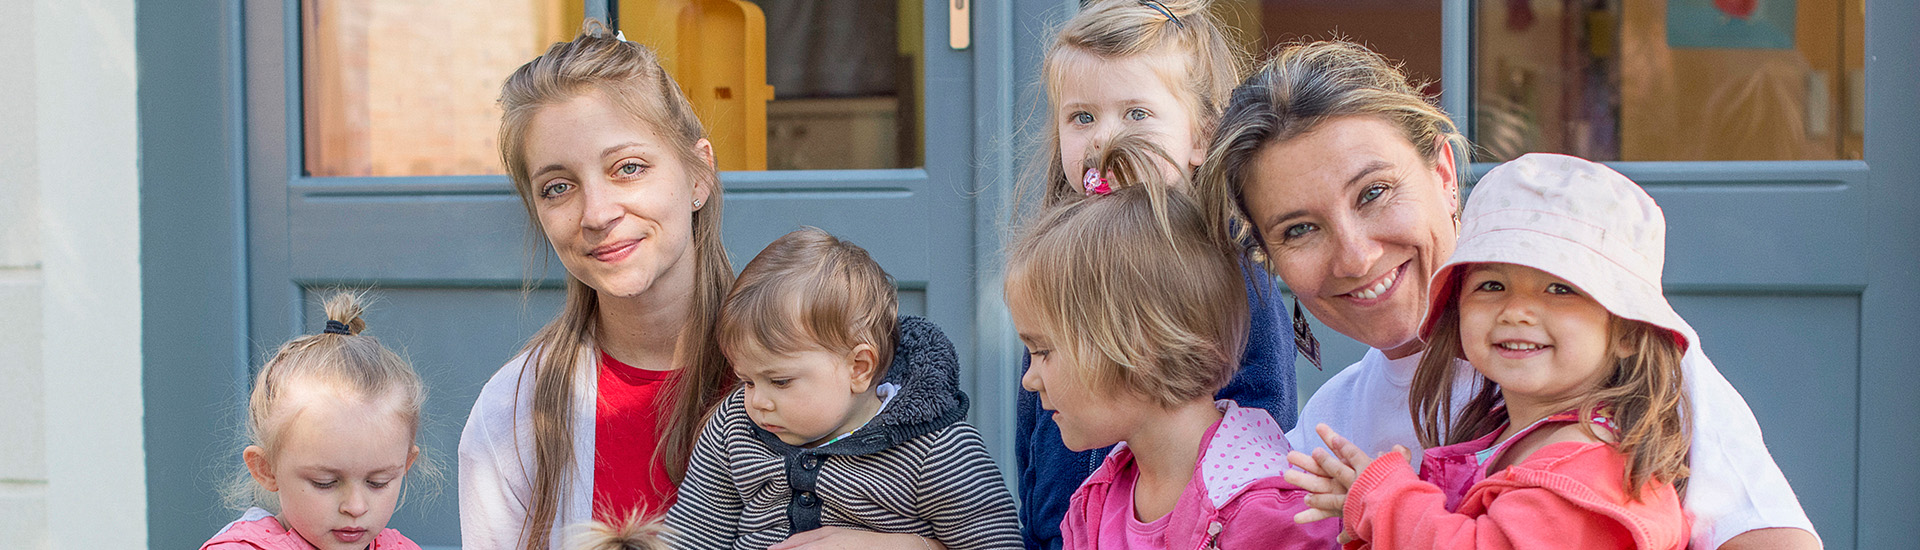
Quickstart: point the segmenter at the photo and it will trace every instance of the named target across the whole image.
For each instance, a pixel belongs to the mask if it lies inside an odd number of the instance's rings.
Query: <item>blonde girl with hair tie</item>
[[[249,510],[200,547],[205,550],[417,550],[421,547],[387,525],[411,481],[431,480],[436,470],[421,458],[417,442],[426,390],[419,376],[405,360],[365,333],[363,298],[358,293],[342,292],[323,303],[327,318],[324,331],[287,341],[257,373],[248,403],[246,428],[249,444],[241,454],[248,474],[227,488],[227,502]]]

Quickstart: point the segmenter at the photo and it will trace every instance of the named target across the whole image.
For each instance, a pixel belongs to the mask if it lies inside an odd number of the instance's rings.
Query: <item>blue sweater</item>
[[[1058,550],[1063,546],[1060,525],[1075,489],[1098,468],[1111,447],[1074,452],[1064,446],[1058,427],[1042,409],[1036,392],[1019,392],[1016,448],[1019,470],[1020,518],[1023,542],[1029,550]],[[1292,331],[1280,291],[1271,274],[1257,264],[1245,263],[1242,269],[1246,279],[1250,313],[1249,340],[1238,373],[1215,397],[1232,400],[1245,407],[1257,407],[1267,410],[1285,431],[1292,429],[1297,419],[1297,396],[1294,367],[1295,347]],[[1029,360],[1023,359],[1023,374]]]

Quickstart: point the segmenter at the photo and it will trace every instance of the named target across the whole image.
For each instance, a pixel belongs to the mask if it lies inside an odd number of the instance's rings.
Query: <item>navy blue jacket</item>
[[[1023,541],[1029,550],[1060,550],[1063,543],[1059,527],[1074,490],[1097,469],[1112,447],[1073,452],[1064,446],[1058,427],[1043,409],[1036,393],[1023,390],[1019,393],[1016,448],[1019,470],[1020,521]],[[1250,310],[1249,340],[1237,374],[1215,397],[1230,399],[1245,407],[1257,407],[1267,410],[1285,431],[1293,429],[1298,413],[1294,360],[1296,353],[1293,333],[1281,293],[1271,274],[1255,263],[1243,263]],[[1029,359],[1023,359],[1022,372],[1027,368]]]

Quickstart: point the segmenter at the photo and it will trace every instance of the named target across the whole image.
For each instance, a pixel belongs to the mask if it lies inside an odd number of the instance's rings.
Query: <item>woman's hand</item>
[[[1288,461],[1301,469],[1285,471],[1284,477],[1287,481],[1312,493],[1305,499],[1309,507],[1295,516],[1296,523],[1308,523],[1341,516],[1347,494],[1359,475],[1375,460],[1349,441],[1340,436],[1325,424],[1318,424],[1315,430],[1327,445],[1327,449],[1315,449],[1312,456],[1296,451],[1289,451]],[[1394,451],[1408,454],[1406,448],[1396,445]]]
[[[856,550],[879,549],[910,550],[945,550],[945,546],[938,541],[910,534],[887,534],[830,526],[793,535],[783,542],[771,546],[768,550]]]

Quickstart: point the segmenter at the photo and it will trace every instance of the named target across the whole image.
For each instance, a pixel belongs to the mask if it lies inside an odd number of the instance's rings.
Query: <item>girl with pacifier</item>
[[[1021,381],[1058,428],[1064,447],[1080,452],[1114,445],[1097,470],[1073,493],[1061,527],[1064,548],[1320,548],[1329,545],[1339,527],[1331,521],[1299,526],[1289,519],[1306,508],[1305,492],[1281,479],[1288,445],[1283,427],[1267,411],[1213,396],[1234,374],[1247,339],[1248,316],[1240,266],[1220,235],[1209,232],[1195,203],[1160,181],[1156,162],[1139,141],[1123,139],[1102,153],[1099,166],[1117,189],[1054,208],[1037,220],[1011,250],[1005,289],[1011,316],[1032,360]]]
[[[1202,0],[1101,0],[1088,3],[1063,24],[1044,53],[1042,70],[1048,104],[1044,135],[1046,153],[1037,158],[1028,184],[1040,186],[1037,212],[1043,212],[1091,194],[1111,191],[1125,183],[1095,167],[1095,161],[1123,135],[1136,136],[1157,153],[1147,158],[1158,173],[1156,181],[1181,188],[1206,156],[1208,140],[1239,74],[1240,56],[1229,47],[1224,27],[1209,14],[1210,2]],[[1060,430],[1042,409],[1034,392],[1020,392],[1015,453],[1019,462],[1022,534],[1028,549],[1058,549],[1063,541],[1057,529],[1072,493],[1099,465],[1109,449],[1095,448],[1076,453],[1062,446]],[[1291,330],[1284,324],[1279,290],[1266,270],[1248,261],[1240,267],[1250,319],[1244,353],[1235,361],[1240,368],[1215,396],[1267,411],[1286,429],[1293,425],[1296,412],[1293,360],[1296,354]]]
[[[203,550],[289,550],[328,549],[417,550],[419,546],[386,525],[400,502],[403,486],[421,451],[414,443],[420,428],[424,388],[420,378],[407,362],[364,333],[363,304],[354,293],[335,294],[324,306],[328,319],[323,333],[299,337],[283,345],[258,373],[250,396],[246,427],[250,443],[242,453],[249,476],[228,489],[230,501],[253,507],[202,546]]]
[[[1490,548],[1537,547],[1676,549],[1688,547],[1689,521],[1679,498],[1687,480],[1691,430],[1682,358],[1699,339],[1661,294],[1665,224],[1661,209],[1634,182],[1600,164],[1562,155],[1531,154],[1494,169],[1478,184],[1464,210],[1458,247],[1432,280],[1431,304],[1420,331],[1429,346],[1416,372],[1410,396],[1416,431],[1426,449],[1417,477],[1402,448],[1373,460],[1323,424],[1317,429],[1333,453],[1289,454],[1301,469],[1285,477],[1317,493],[1302,521],[1342,515],[1351,548]],[[1466,359],[1478,373],[1477,390],[1457,414],[1450,412],[1457,359]]]

